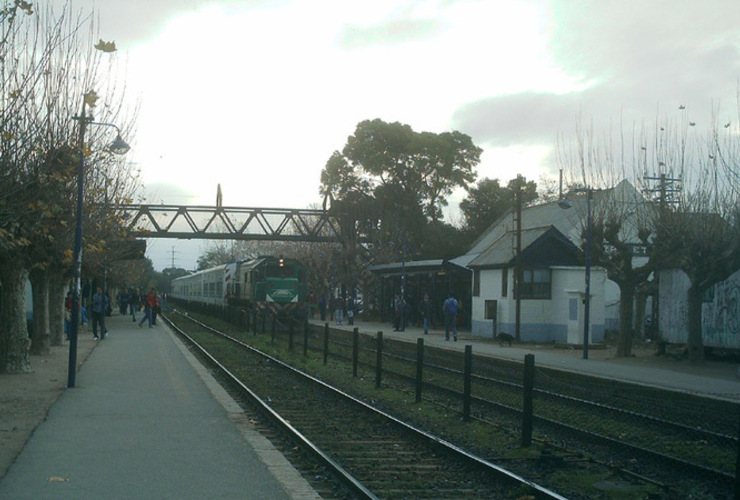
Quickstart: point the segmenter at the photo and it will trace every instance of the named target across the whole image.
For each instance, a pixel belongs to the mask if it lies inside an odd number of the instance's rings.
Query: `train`
[[[306,267],[296,259],[268,256],[261,256],[253,259],[235,261],[197,272],[190,275],[174,279],[171,284],[171,297],[182,301],[226,307],[233,306],[248,310],[271,311],[277,314],[282,314],[299,309],[304,309],[306,305]]]

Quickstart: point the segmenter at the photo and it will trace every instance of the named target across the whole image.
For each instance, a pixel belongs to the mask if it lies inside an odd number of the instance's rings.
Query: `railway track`
[[[457,427],[457,433],[448,424],[417,413],[420,409],[413,404],[415,361],[413,343],[386,340],[383,355],[383,391],[357,387],[362,379],[372,379],[376,364],[375,339],[366,339],[359,347],[360,374],[350,377],[352,350],[351,333],[336,332],[329,341],[316,330],[304,339],[304,355],[297,355],[283,333],[271,337],[229,328],[225,323],[222,328],[251,344],[261,342],[265,349],[299,364],[311,359],[319,360],[328,341],[332,368],[327,372],[314,364],[310,370],[322,372],[322,377],[365,399],[384,399],[392,392],[391,401],[372,401],[373,406],[380,406],[423,429],[430,430],[474,454],[569,498],[647,498],[658,499],[691,498],[734,498],[733,466],[737,440],[731,426],[737,419],[737,407],[723,402],[698,402],[689,395],[670,396],[672,415],[658,407],[669,397],[665,393],[603,381],[596,383],[581,375],[541,370],[537,372],[538,381],[547,378],[548,390],[536,390],[535,444],[529,452],[518,447],[518,435],[521,422],[522,364],[476,358],[473,382],[473,422]],[[460,420],[462,401],[458,353],[427,348],[424,355],[424,402],[438,407],[453,421]],[[686,426],[674,422],[692,422],[702,411],[713,416],[702,420],[702,426]],[[665,452],[655,450],[655,444],[673,446]],[[690,459],[683,458],[687,450],[696,455]],[[590,387],[589,394],[582,394],[583,386]],[[596,421],[596,427],[581,424]],[[647,415],[645,408],[658,411]],[[617,401],[620,407],[609,406]]]
[[[170,323],[200,354],[210,360],[242,395],[261,407],[260,412],[289,433],[291,441],[297,443],[345,486],[349,498],[527,498],[560,499],[564,497],[503,468],[471,454],[439,438],[414,427],[278,360],[261,352],[238,340],[194,322],[189,326],[178,326],[179,320]]]
[[[534,389],[535,425],[540,442],[565,454],[588,456],[590,460],[640,480],[651,481],[663,490],[666,498],[692,497],[684,490],[687,480],[710,492],[712,498],[733,498],[738,441],[736,434],[738,417],[736,404],[633,386],[540,368],[536,376],[549,390]],[[476,369],[472,381],[474,419],[515,428],[522,420],[521,396],[524,392],[521,363],[481,358],[476,360]],[[455,411],[461,411],[463,397],[457,382],[461,379],[462,358],[454,360],[456,354],[429,349],[424,356],[424,399],[448,406]],[[415,346],[407,342],[389,342],[385,348],[384,379],[410,392],[414,385]],[[350,361],[350,344],[335,339],[331,353]],[[372,352],[364,357],[366,367],[372,368]],[[699,422],[697,426],[679,422]],[[674,410],[670,414],[664,407]]]

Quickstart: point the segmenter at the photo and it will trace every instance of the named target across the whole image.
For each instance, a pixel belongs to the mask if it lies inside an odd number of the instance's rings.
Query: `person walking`
[[[151,328],[153,327],[152,316],[153,308],[155,304],[156,300],[156,293],[153,287],[150,292],[144,297],[142,301],[144,309],[144,315],[138,324],[141,329],[143,324],[146,320]]]
[[[401,294],[397,294],[395,299],[394,308],[394,331],[405,331],[406,310],[406,302],[404,298]]]
[[[72,291],[68,291],[65,299],[64,308],[64,329],[66,340],[70,340],[69,334],[70,336],[72,318],[73,295]]]
[[[350,296],[347,301],[347,311],[348,325],[354,325],[355,305],[355,301],[354,297]]]
[[[337,296],[334,301],[335,316],[336,324],[338,325],[342,325],[343,319],[344,314],[345,302],[344,298],[340,296]]]
[[[428,294],[424,294],[423,300],[420,302],[419,309],[419,313],[422,319],[423,325],[423,330],[425,335],[428,334],[429,328],[431,322],[432,314],[432,305],[430,300]]]
[[[132,321],[136,323],[136,313],[138,309],[141,302],[140,293],[138,288],[132,288],[131,292],[128,299],[129,311],[132,317]]]
[[[322,294],[319,299],[318,304],[320,313],[320,317],[321,321],[325,321],[326,319],[327,302],[326,297]]]
[[[98,340],[102,337],[107,337],[107,330],[105,326],[105,318],[108,306],[106,293],[104,294],[101,287],[97,287],[96,292],[93,296],[92,301],[92,327],[94,336],[94,340]],[[100,337],[98,334],[98,327],[100,327]]]
[[[459,303],[451,293],[450,295],[443,304],[443,312],[445,320],[445,340],[448,341],[451,328],[454,336],[454,341],[457,341],[457,333],[456,320],[459,308]]]
[[[159,297],[159,293],[155,292],[154,297],[154,302],[152,308],[152,324],[155,325],[157,324],[157,317],[161,312],[161,305]]]

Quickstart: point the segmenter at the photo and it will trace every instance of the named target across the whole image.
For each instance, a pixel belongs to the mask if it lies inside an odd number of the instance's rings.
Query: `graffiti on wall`
[[[702,307],[702,333],[705,346],[740,349],[740,272],[736,272],[728,279],[713,286],[707,295]],[[687,322],[687,300],[686,295],[689,285],[689,280],[683,272],[679,271],[660,272],[660,315],[659,324],[662,337],[673,343],[685,343],[688,337]]]
[[[740,282],[740,275],[735,274],[727,280],[713,286],[713,297],[711,301],[703,303],[702,314],[702,325],[703,337],[706,345],[713,345],[736,348],[740,347],[740,318],[739,314]]]

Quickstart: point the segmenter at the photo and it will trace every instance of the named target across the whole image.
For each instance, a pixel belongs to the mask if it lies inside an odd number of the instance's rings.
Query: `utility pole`
[[[515,337],[518,343],[521,339],[521,299],[520,286],[522,274],[521,263],[521,257],[522,215],[523,193],[522,188],[521,175],[517,175],[517,190],[515,194],[516,231],[516,245],[515,268],[514,286],[515,306]]]
[[[644,181],[653,185],[644,190],[653,201],[658,201],[659,211],[661,215],[666,211],[668,204],[675,205],[678,201],[676,194],[681,192],[682,188],[682,178],[672,178],[668,177],[663,172],[657,177],[644,176]],[[656,292],[652,300],[652,312],[653,320],[657,321],[659,317],[659,303]],[[659,282],[660,274],[656,272],[654,278],[656,289],[659,289]],[[657,200],[655,198],[655,193],[657,193]]]

